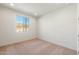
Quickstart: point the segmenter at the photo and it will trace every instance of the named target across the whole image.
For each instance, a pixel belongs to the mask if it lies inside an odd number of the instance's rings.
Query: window
[[[19,32],[24,32],[28,30],[29,28],[29,18],[21,16],[16,16],[16,31]]]

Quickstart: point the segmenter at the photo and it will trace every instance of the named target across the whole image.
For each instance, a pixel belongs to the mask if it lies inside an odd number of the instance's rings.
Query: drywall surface
[[[79,52],[79,4],[77,4],[77,47],[78,49],[77,48],[78,52]],[[79,53],[78,54],[79,54]]]
[[[60,9],[54,11],[44,16],[39,19],[38,20],[38,37],[42,39],[50,42],[53,43],[60,45],[64,47],[66,47],[72,49],[77,50],[77,33],[76,35],[77,31],[76,33],[77,29],[76,30],[77,25],[76,27],[77,20],[76,17],[77,19],[76,15],[77,17],[76,10],[76,5],[74,4],[72,5],[70,5]]]
[[[27,16],[27,15],[20,13],[16,11],[14,11],[10,9],[3,7],[0,6],[0,46],[1,46],[14,43],[17,42],[31,39],[35,37],[36,35],[36,19],[32,17],[30,17],[30,18],[32,22],[30,26],[30,28],[28,32],[21,32],[17,33],[16,30],[16,17],[17,15],[22,16],[28,17]]]

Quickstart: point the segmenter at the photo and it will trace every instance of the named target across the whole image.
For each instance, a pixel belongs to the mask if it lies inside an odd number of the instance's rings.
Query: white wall
[[[77,4],[77,34],[78,36],[79,34],[79,4]],[[79,37],[77,36],[77,41],[78,53],[79,51]]]
[[[47,41],[60,45],[64,47],[65,47],[76,50],[77,45],[77,41],[76,36],[77,38],[76,31],[76,20],[77,22],[76,17],[76,6],[74,3],[73,5],[67,6],[63,8],[56,10],[46,15],[39,19],[38,20],[38,30],[39,34],[38,32],[39,39],[40,38]]]
[[[31,17],[30,17],[32,21],[31,27],[29,31],[28,32],[20,33],[16,33],[16,15],[24,16],[28,16],[27,15],[14,11],[7,8],[1,7],[0,8],[0,46],[6,45],[7,44],[11,44],[17,42],[31,39],[35,37],[36,35],[36,19]]]

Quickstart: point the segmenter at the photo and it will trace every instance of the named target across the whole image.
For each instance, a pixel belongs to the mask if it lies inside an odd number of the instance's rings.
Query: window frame
[[[30,26],[28,19],[29,20],[31,19],[27,16],[20,15],[16,15],[16,17],[19,16],[23,17],[27,19],[26,24],[27,22],[28,21],[28,25],[29,23],[28,27]],[[19,32],[17,32],[17,18],[16,20],[16,32],[19,33],[24,33],[28,32],[28,28],[27,29]],[[24,21],[23,20],[23,22],[24,22]]]

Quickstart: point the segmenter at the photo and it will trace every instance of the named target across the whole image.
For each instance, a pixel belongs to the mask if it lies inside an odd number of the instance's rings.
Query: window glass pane
[[[29,18],[21,16],[16,16],[16,28],[17,32],[21,32],[28,31],[29,27],[29,26],[32,22],[33,21],[29,20]]]

